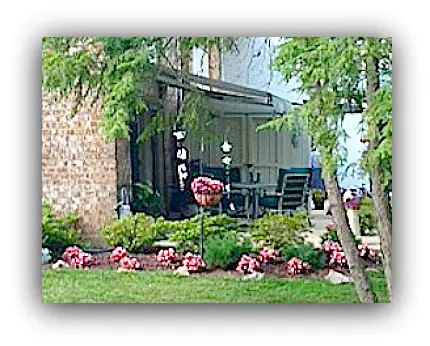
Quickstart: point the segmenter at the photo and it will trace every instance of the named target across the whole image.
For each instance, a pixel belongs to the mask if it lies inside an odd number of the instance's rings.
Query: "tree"
[[[293,117],[291,114],[273,119],[258,129],[280,129],[285,126],[290,127],[295,123],[300,122],[311,137],[314,144],[319,148],[322,158],[322,165],[330,204],[338,235],[345,253],[358,296],[362,302],[371,303],[375,300],[370,289],[366,272],[358,256],[353,237],[348,225],[337,179],[337,167],[344,162],[346,155],[346,150],[341,143],[346,134],[342,127],[346,109],[356,104],[361,104],[363,94],[359,87],[360,66],[356,63],[357,59],[357,38],[328,38],[287,38],[281,46],[275,62],[275,68],[279,70],[287,80],[295,76],[301,81],[300,90],[309,96],[309,100],[298,109],[293,110]]]
[[[387,191],[390,187],[392,180],[392,88],[391,80],[392,62],[392,40],[385,38],[366,38],[363,42],[364,59],[367,85],[366,92],[366,98],[368,105],[364,113],[364,119],[367,129],[367,137],[369,141],[369,148],[362,161],[362,166],[369,174],[371,183],[372,201],[374,206],[376,222],[380,237],[384,269],[390,300],[392,296],[391,240],[392,236],[391,211],[387,196]]]
[[[156,76],[162,69],[167,67],[177,71],[179,76],[184,66],[189,64],[191,52],[195,48],[201,48],[207,52],[215,47],[220,50],[228,50],[234,47],[234,37],[84,37],[47,37],[42,40],[42,90],[55,94],[54,103],[59,98],[72,96],[74,115],[89,99],[92,104],[101,100],[102,110],[102,128],[106,140],[121,138],[129,138],[129,123],[133,115],[143,115],[147,107],[150,89],[143,81],[154,81]],[[146,139],[169,128],[175,120],[163,119],[163,114],[159,113],[153,120],[150,127],[153,131],[139,139]],[[195,118],[196,114],[186,113],[182,114],[183,121],[189,116]],[[196,121],[190,120],[189,124],[196,124]],[[164,104],[157,104],[161,109]]]
[[[170,206],[170,194],[166,188],[175,184],[174,149],[175,144],[171,134],[171,129],[175,124],[186,126],[187,130],[206,135],[211,128],[206,124],[215,115],[205,107],[204,117],[196,107],[197,102],[202,108],[206,103],[204,94],[194,87],[186,96],[182,90],[178,90],[175,96],[180,107],[180,112],[172,111],[172,107],[168,107],[168,98],[173,95],[166,93],[166,88],[158,88],[155,77],[167,68],[176,72],[178,77],[188,70],[191,60],[191,54],[194,48],[200,48],[208,52],[215,49],[220,51],[232,49],[234,45],[234,37],[70,37],[47,37],[42,40],[42,89],[52,94],[54,103],[61,98],[67,98],[72,101],[72,116],[82,109],[93,105],[97,102],[101,104],[101,124],[105,140],[113,140],[121,138],[130,139],[130,122],[135,117],[143,117],[148,114],[148,105],[155,106],[156,114],[150,118],[144,131],[137,136],[137,142],[144,142],[159,134],[159,142],[166,154],[162,162],[165,191],[163,195],[164,206]]]

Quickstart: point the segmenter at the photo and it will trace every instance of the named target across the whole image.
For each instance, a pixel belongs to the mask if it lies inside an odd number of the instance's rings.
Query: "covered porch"
[[[296,135],[290,132],[256,131],[256,127],[276,115],[284,115],[292,105],[290,102],[269,93],[234,84],[211,80],[203,77],[187,74],[178,75],[176,71],[167,71],[157,77],[158,88],[162,88],[165,101],[165,110],[172,114],[181,106],[177,96],[181,93],[196,88],[204,92],[210,104],[216,113],[216,117],[211,126],[214,134],[213,140],[202,142],[199,134],[189,132],[183,144],[189,152],[188,162],[191,174],[202,164],[206,173],[217,172],[222,175],[223,170],[221,145],[225,139],[232,144],[231,176],[234,183],[245,184],[256,183],[275,186],[279,181],[279,173],[281,169],[296,168],[309,168],[310,143],[308,138],[302,135]],[[151,183],[154,189],[159,192],[163,207],[163,215],[170,218],[185,217],[194,213],[193,204],[187,191],[180,191],[175,156],[176,144],[171,132],[165,131],[144,144],[133,144],[133,141],[147,124],[141,119],[136,119],[133,127],[134,133],[129,144],[130,158],[130,191],[132,199],[136,197],[133,193],[133,186],[138,182],[147,181]]]

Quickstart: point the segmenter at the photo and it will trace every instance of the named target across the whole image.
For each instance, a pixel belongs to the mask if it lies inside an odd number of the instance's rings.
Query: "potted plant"
[[[319,189],[315,189],[312,191],[312,195],[316,211],[317,210],[324,210],[324,206],[325,194],[323,190]]]

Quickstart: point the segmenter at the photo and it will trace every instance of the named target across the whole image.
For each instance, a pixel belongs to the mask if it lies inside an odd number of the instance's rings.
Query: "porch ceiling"
[[[158,82],[174,87],[189,90],[196,88],[203,91],[209,97],[209,101],[217,112],[222,116],[251,116],[271,117],[277,114],[285,114],[291,106],[291,102],[276,96],[270,93],[242,86],[235,84],[211,80],[207,78],[176,71],[165,69],[157,78]]]

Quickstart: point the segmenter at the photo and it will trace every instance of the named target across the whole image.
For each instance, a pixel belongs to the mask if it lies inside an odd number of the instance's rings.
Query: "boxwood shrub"
[[[304,239],[303,237],[305,232],[310,230],[309,218],[307,213],[303,212],[296,212],[293,216],[289,216],[271,212],[256,220],[250,225],[250,239],[257,250],[260,250],[266,247],[272,248],[278,250],[282,249],[287,244],[294,244],[303,243]]]
[[[77,245],[81,247],[85,247],[88,245],[83,241],[80,230],[77,227],[79,219],[78,215],[75,213],[68,213],[61,217],[57,216],[54,212],[51,205],[46,202],[42,202],[42,248],[50,248],[54,260],[59,257],[65,248],[70,245]]]
[[[177,249],[180,251],[188,251],[197,252],[199,249],[201,220],[199,214],[189,219],[174,221],[167,221],[170,232],[168,235],[168,239],[178,244]],[[213,216],[204,215],[204,225],[203,229],[204,243],[217,236],[224,237],[230,236],[236,238],[239,228],[237,220],[230,217],[224,214]]]
[[[107,245],[112,246],[121,246],[132,252],[139,252],[145,247],[151,246],[156,239],[156,229],[154,226],[155,222],[154,218],[143,213],[139,213],[134,215],[129,216],[119,219],[115,219],[101,228],[101,233]]]

